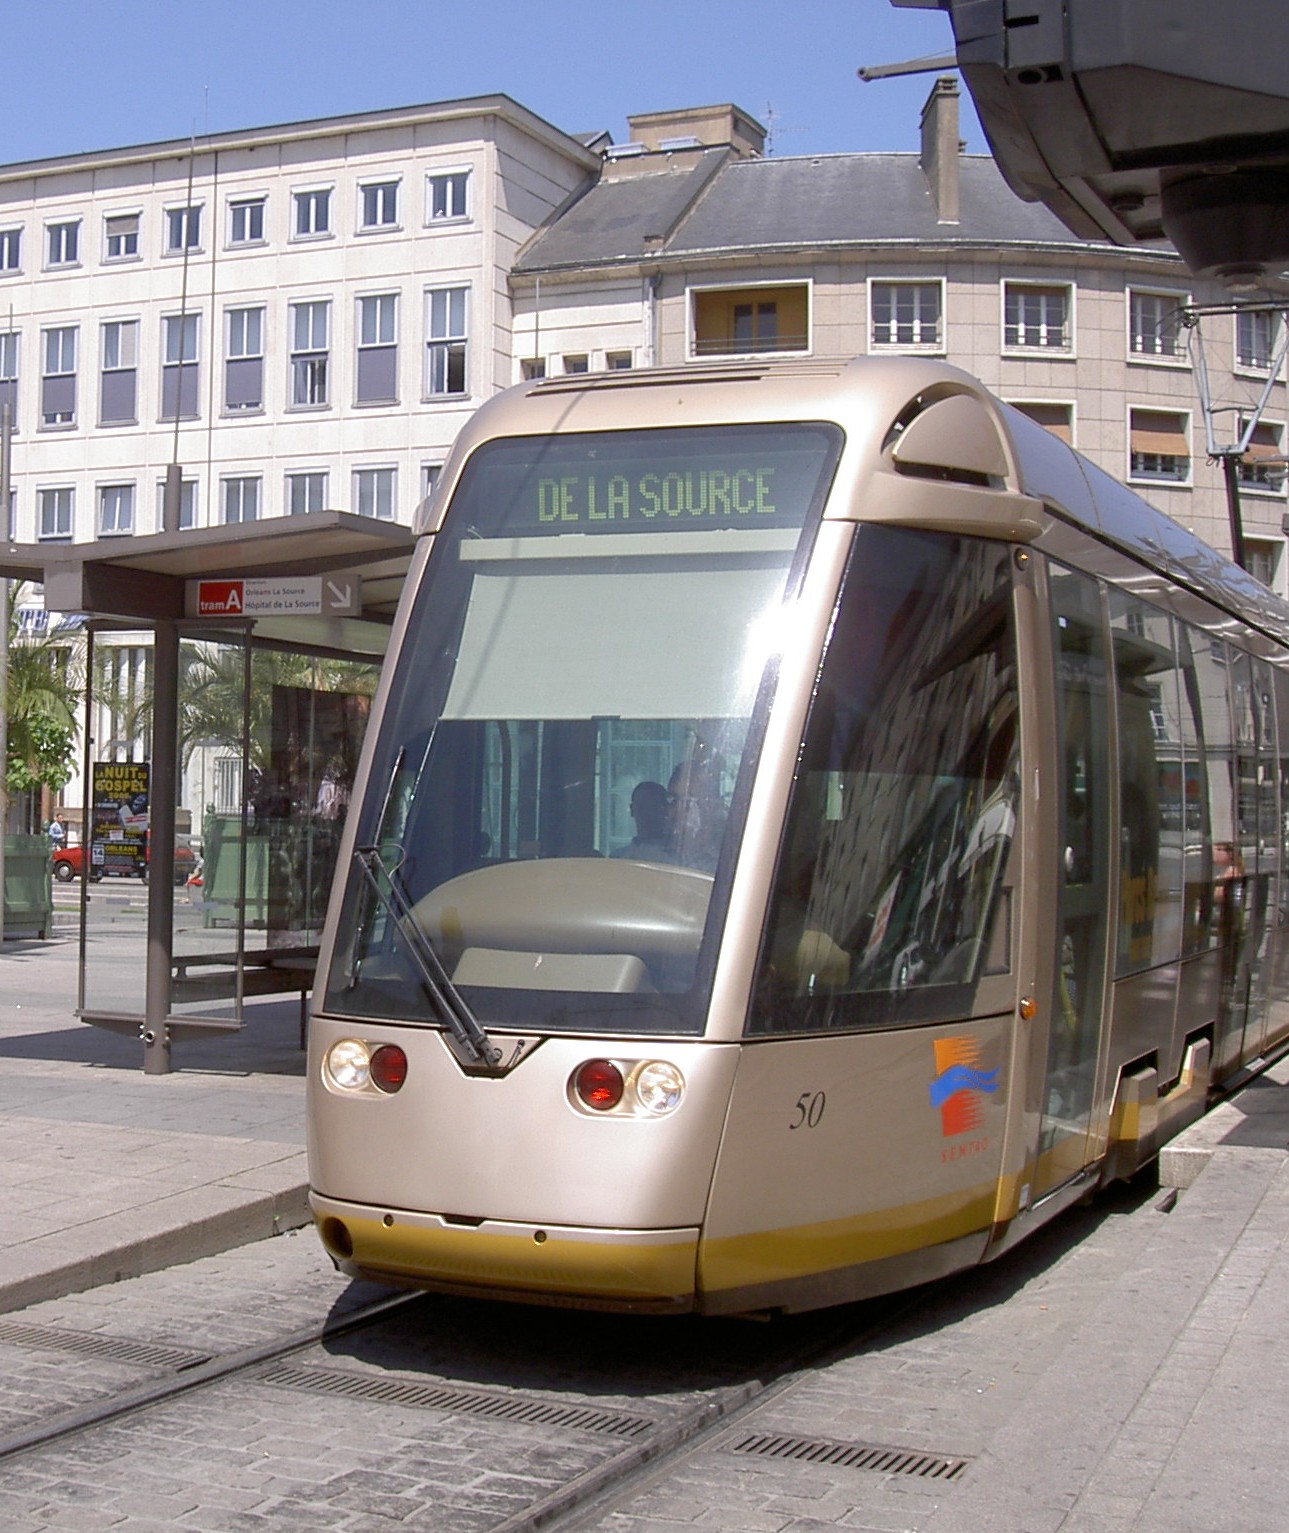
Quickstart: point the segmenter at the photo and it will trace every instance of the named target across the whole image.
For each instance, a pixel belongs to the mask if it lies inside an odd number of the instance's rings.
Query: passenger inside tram
[[[635,834],[630,842],[611,853],[612,858],[663,863],[675,862],[671,823],[671,801],[667,789],[658,781],[642,780],[634,787],[630,802],[630,812],[635,825]]]

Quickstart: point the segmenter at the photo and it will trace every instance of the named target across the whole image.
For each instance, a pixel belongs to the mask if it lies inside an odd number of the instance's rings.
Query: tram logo
[[[976,1039],[967,1037],[934,1040],[936,1074],[929,1087],[930,1102],[940,1111],[943,1137],[950,1137],[972,1132],[979,1126],[982,1116],[983,1096],[997,1092],[998,1069],[986,1070],[979,1069],[979,1046]]]

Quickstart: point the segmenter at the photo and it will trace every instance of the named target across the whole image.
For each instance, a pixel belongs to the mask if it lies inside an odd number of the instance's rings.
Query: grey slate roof
[[[960,156],[960,218],[957,224],[939,224],[929,185],[914,153],[863,153],[794,158],[738,159],[716,149],[706,151],[692,170],[660,170],[597,183],[547,229],[535,236],[516,263],[516,273],[532,274],[564,268],[721,253],[853,247],[888,244],[1015,244],[1099,248],[1076,237],[1043,204],[1023,202],[1008,188],[991,157]]]

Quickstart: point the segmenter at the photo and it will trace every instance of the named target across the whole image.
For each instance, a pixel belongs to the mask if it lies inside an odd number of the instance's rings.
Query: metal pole
[[[1230,531],[1234,562],[1242,569],[1247,569],[1246,554],[1243,532],[1238,471],[1240,453],[1238,449],[1221,453],[1227,496]]]
[[[174,898],[173,880],[177,783],[179,634],[175,621],[158,621],[154,639],[152,758],[149,791],[148,927],[144,1040],[144,1073],[161,1075],[170,1071],[170,1041],[168,1019],[170,1011],[173,949]]]
[[[8,733],[7,724],[8,688],[9,586],[8,579],[0,578],[0,943],[4,939],[5,839],[8,821],[7,764]],[[5,543],[12,541],[14,534],[10,510],[11,452],[11,404],[6,401],[0,409],[0,514],[4,520]]]

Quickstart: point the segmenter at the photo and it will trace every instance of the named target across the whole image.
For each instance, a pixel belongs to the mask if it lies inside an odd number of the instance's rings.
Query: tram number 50
[[[826,1103],[825,1092],[802,1092],[795,1105],[793,1118],[790,1124],[790,1132],[804,1127],[813,1129],[818,1126],[823,1116]]]

